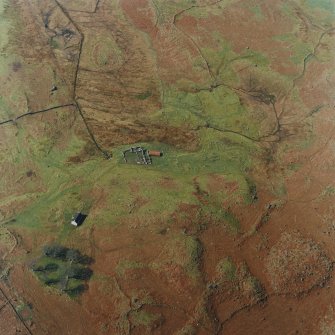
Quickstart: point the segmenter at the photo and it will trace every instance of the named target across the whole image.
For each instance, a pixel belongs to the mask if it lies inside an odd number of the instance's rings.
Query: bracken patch
[[[318,244],[312,240],[302,237],[300,233],[295,232],[293,233],[284,233],[276,244],[271,248],[270,253],[266,261],[266,269],[273,291],[278,294],[287,294],[298,295],[307,292],[316,286],[322,287],[329,277],[332,267],[332,263]]]

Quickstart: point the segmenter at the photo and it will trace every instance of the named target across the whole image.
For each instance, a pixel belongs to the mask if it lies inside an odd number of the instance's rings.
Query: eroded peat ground
[[[330,334],[335,332],[333,275],[335,223],[334,85],[335,9],[329,1],[147,0],[30,0],[0,1],[0,289],[0,334],[118,334],[210,335],[217,334]],[[70,297],[50,283],[44,286],[32,269],[46,245],[54,244],[75,250],[94,260],[90,267],[93,273],[79,296]],[[163,157],[154,159],[151,166],[126,165],[123,161],[121,152],[133,144],[164,151]],[[85,223],[77,229],[69,224],[72,214],[81,210],[89,214]],[[66,271],[68,285],[69,269],[63,264],[58,271]]]

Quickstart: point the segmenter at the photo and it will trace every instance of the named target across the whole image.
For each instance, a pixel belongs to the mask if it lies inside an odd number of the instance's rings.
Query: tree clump
[[[93,260],[88,256],[83,254],[78,250],[69,248],[56,244],[43,246],[42,256],[33,263],[31,267],[35,274],[45,285],[55,288],[73,297],[78,295],[84,292],[87,286],[87,282],[92,276],[93,272],[89,267]]]

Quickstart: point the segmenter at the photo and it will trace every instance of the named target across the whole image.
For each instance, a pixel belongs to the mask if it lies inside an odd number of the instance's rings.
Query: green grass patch
[[[146,92],[141,93],[137,95],[136,96],[137,99],[141,100],[145,100],[149,98],[150,96],[151,98],[152,93],[150,91],[146,91]]]
[[[301,164],[299,163],[295,163],[293,162],[289,164],[288,167],[289,171],[295,172],[298,171],[301,166]]]
[[[306,3],[309,6],[313,8],[320,8],[325,10],[333,14],[335,14],[335,4],[333,0],[307,0]]]
[[[247,177],[245,180],[246,181],[247,191],[245,194],[245,201],[248,205],[249,204],[256,202],[258,200],[257,187],[256,183],[254,181]]]
[[[51,47],[51,48],[56,49],[58,49],[60,47],[59,44],[55,38],[51,38],[49,39],[49,43]]]
[[[3,50],[7,45],[9,41],[9,35],[10,23],[5,14],[6,9],[8,2],[7,0],[0,0],[0,37],[1,35],[0,44],[0,50]],[[0,59],[0,71],[1,69],[1,65],[3,56]]]
[[[263,20],[264,18],[264,16],[261,8],[260,5],[258,5],[251,7],[250,10],[254,15],[257,21]]]
[[[189,275],[194,278],[198,277],[200,275],[199,270],[199,268],[203,251],[203,249],[200,241],[196,238],[190,236],[186,236],[184,242],[187,254],[187,258],[186,269]]]
[[[158,314],[154,314],[149,312],[142,309],[138,310],[131,313],[132,323],[136,326],[144,326],[148,327],[160,317]]]
[[[260,281],[255,277],[251,275],[249,275],[246,280],[246,285],[248,285],[250,287],[251,291],[257,299],[264,299],[266,296],[266,292]]]
[[[226,209],[215,199],[208,198],[208,201],[201,206],[201,210],[200,215],[202,220],[204,224],[215,223],[224,225],[231,233],[237,234],[240,230],[240,223],[233,213]]]
[[[321,193],[321,197],[324,197],[335,196],[335,186],[331,185],[327,185]]]
[[[236,279],[236,270],[237,272],[236,266],[230,257],[226,257],[225,259],[221,260],[218,264],[216,269],[218,273],[224,277],[226,279],[232,281]]]
[[[21,302],[19,305],[15,306],[15,308],[17,312],[21,317],[24,321],[30,321],[33,319],[33,315],[32,306],[31,304],[26,304],[28,303]]]
[[[291,61],[295,64],[302,64],[306,56],[313,52],[313,45],[309,43],[302,41],[299,39],[293,34],[285,34],[283,35],[279,35],[274,37],[274,39],[280,41],[287,42],[293,52],[293,56],[290,57]]]

